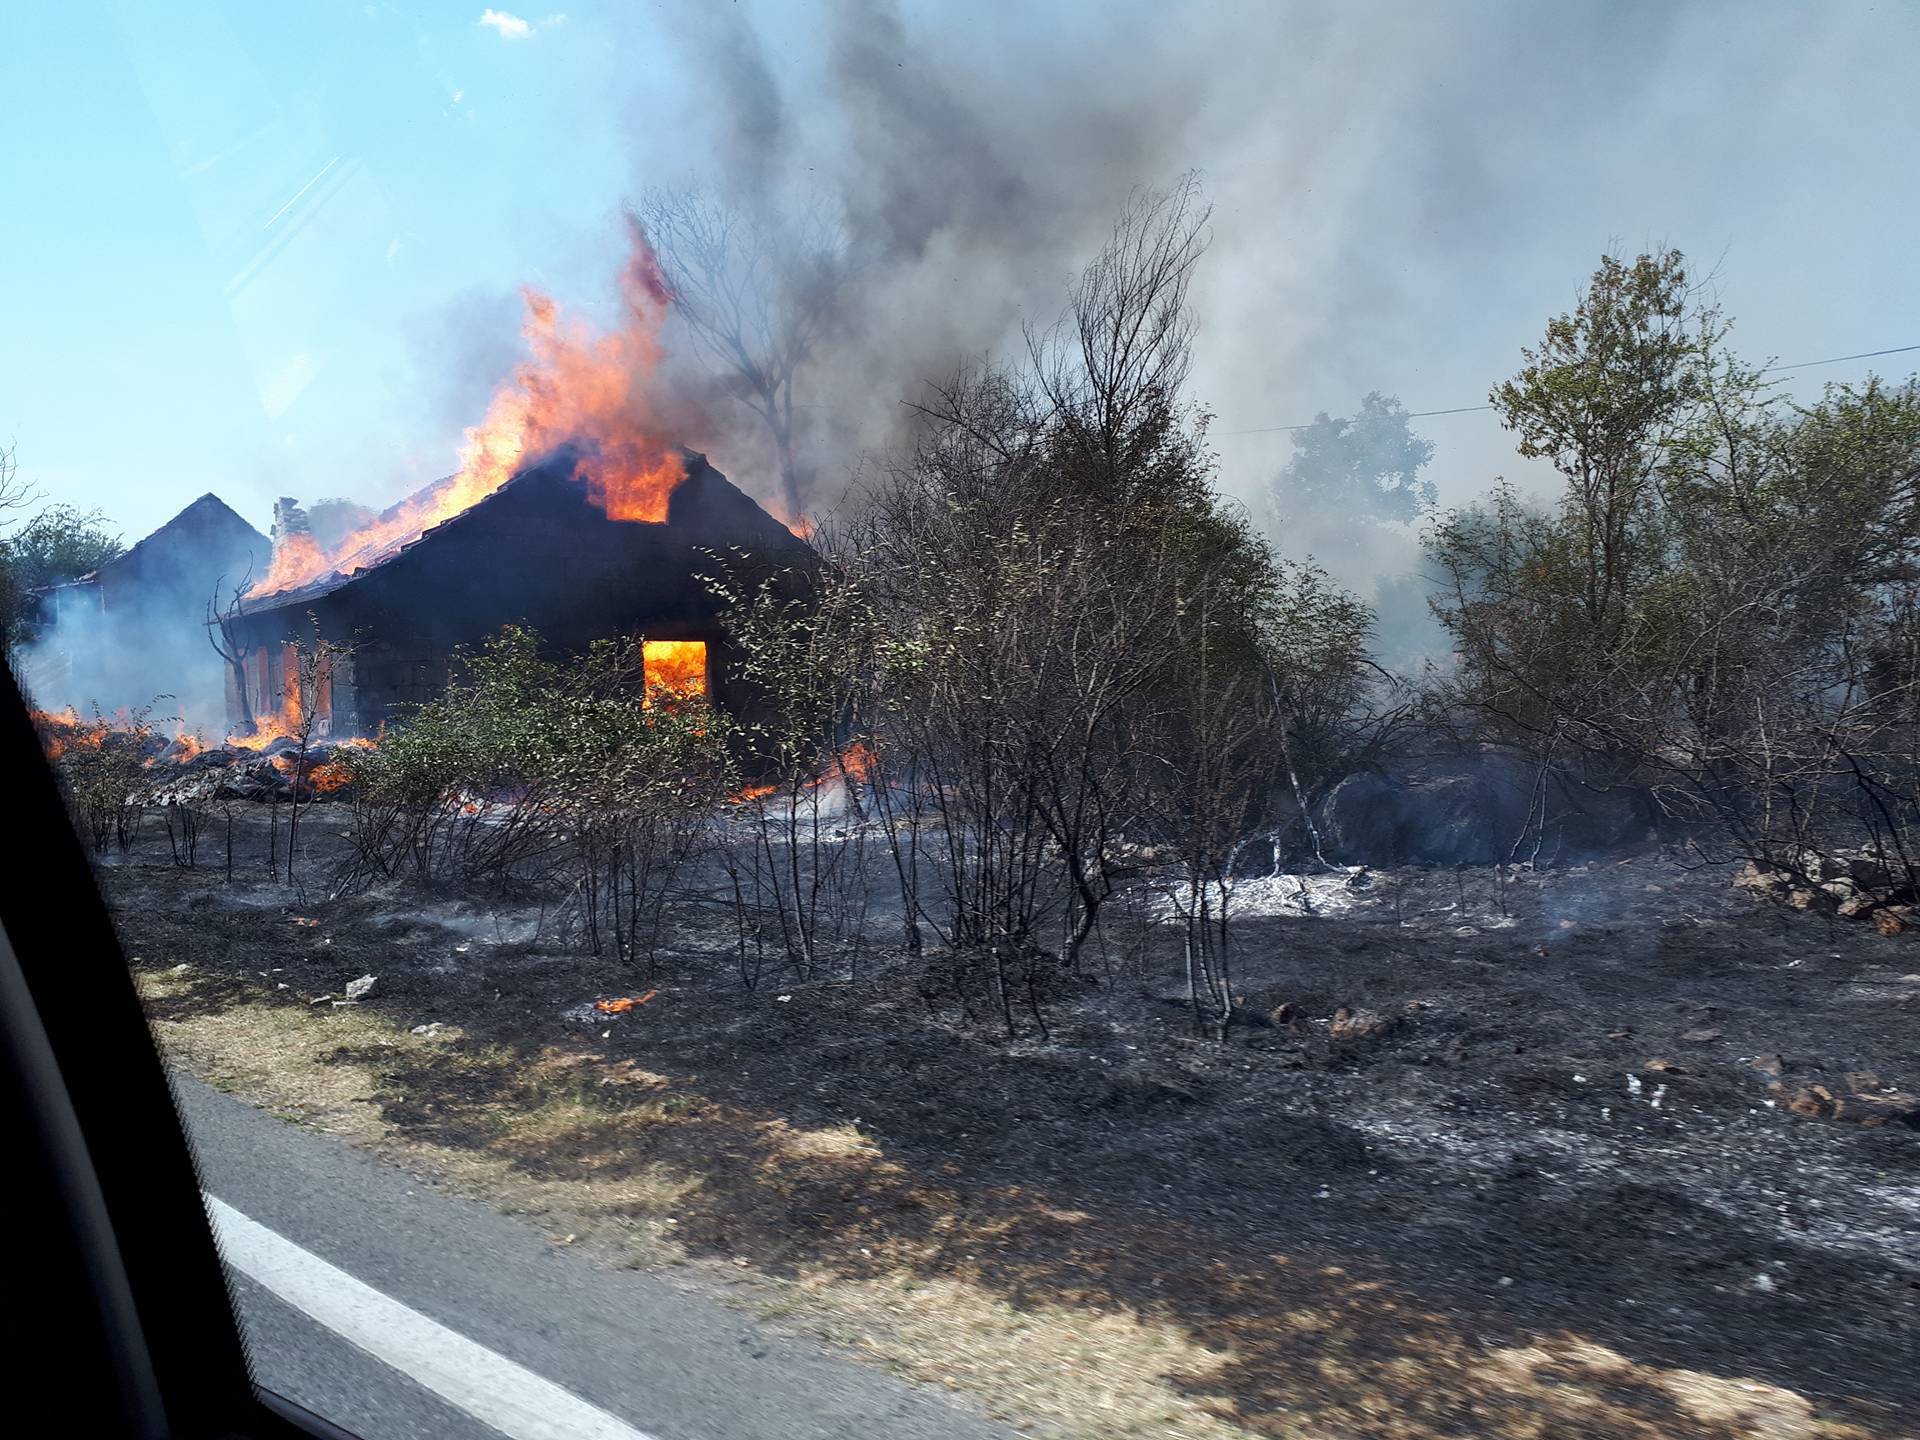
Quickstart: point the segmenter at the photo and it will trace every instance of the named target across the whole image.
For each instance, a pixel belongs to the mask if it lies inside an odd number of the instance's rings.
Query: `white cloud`
[[[504,39],[528,39],[534,34],[534,27],[527,21],[510,13],[489,9],[484,10],[479,24],[496,29]]]
[[[541,32],[564,24],[567,18],[564,12],[553,14],[537,22],[530,21],[511,13],[488,8],[483,11],[479,24],[496,30],[502,38],[509,40],[528,40]]]

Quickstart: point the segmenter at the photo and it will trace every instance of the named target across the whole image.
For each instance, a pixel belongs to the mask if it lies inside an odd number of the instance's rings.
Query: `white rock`
[[[375,988],[378,978],[370,974],[350,981],[345,988],[345,996],[348,1001],[357,1002],[367,997]]]

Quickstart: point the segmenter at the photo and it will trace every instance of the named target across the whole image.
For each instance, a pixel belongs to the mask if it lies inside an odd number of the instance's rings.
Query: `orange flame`
[[[30,718],[41,739],[44,752],[51,762],[74,750],[101,750],[112,735],[134,737],[144,744],[152,744],[158,737],[136,728],[132,716],[125,708],[117,709],[111,718],[101,716],[91,721],[82,720],[70,704],[63,711],[51,712],[35,709],[30,711]],[[151,769],[163,764],[185,764],[201,754],[206,748],[200,737],[182,726],[164,743],[163,748],[141,759],[142,768]]]
[[[810,780],[801,785],[793,792],[796,798],[809,792],[824,792],[836,779],[846,789],[851,790],[867,780],[874,760],[873,752],[864,742],[854,741],[836,755],[834,759]],[[778,785],[761,783],[745,787],[729,797],[730,803],[745,804],[764,799],[775,794],[782,788]]]
[[[626,1013],[652,1000],[658,994],[657,990],[650,990],[637,997],[630,996],[611,999],[602,999],[595,1002],[595,1009],[604,1013],[617,1015]]]
[[[175,735],[168,757],[178,763],[184,763],[192,760],[205,751],[205,746],[197,735],[182,730]]]
[[[94,734],[85,727],[73,707],[69,705],[63,711],[51,712],[36,709],[30,710],[30,719],[39,736],[46,758],[51,762],[59,761],[71,747],[98,748],[104,736]]]
[[[660,700],[704,698],[709,694],[709,686],[706,642],[697,640],[645,640],[643,644],[643,701],[648,705]]]
[[[872,752],[863,742],[855,741],[839,754],[834,767],[849,785],[857,784],[865,781],[870,771],[873,760]]]
[[[351,782],[353,775],[351,760],[336,758],[324,762],[311,768],[306,779],[317,793],[326,794],[337,792]]]
[[[590,499],[614,520],[657,522],[666,520],[668,496],[685,474],[679,452],[650,425],[647,397],[662,354],[659,333],[670,296],[645,235],[634,225],[630,231],[632,253],[620,279],[628,323],[604,336],[563,317],[553,298],[526,288],[523,333],[533,354],[496,393],[481,424],[467,430],[458,472],[326,548],[309,535],[289,535],[278,542],[268,574],[248,593],[255,597],[276,594],[372,565],[503,487],[520,470],[568,441],[583,447],[582,470]]]
[[[228,735],[225,743],[231,747],[258,751],[281,739],[297,737],[301,726],[300,700],[297,674],[289,673],[278,711],[256,717],[252,732],[245,736]]]
[[[325,551],[310,534],[295,533],[278,537],[275,542],[272,558],[266,575],[248,591],[248,596],[267,595],[298,588],[325,577],[341,567],[347,553],[347,542],[342,542],[338,553]],[[350,541],[360,539],[356,534]]]
[[[799,539],[810,541],[814,539],[817,527],[814,518],[805,514],[791,515],[783,501],[777,497],[770,497],[759,501],[762,508]]]

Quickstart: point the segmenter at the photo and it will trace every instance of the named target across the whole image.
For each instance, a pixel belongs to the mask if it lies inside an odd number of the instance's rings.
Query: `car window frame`
[[[203,1199],[191,1142],[174,1102],[165,1066],[101,893],[14,677],[0,664],[0,762],[17,844],[0,880],[0,1041],[7,1100],[31,1123],[13,1205],[52,1226],[20,1259],[39,1270],[44,1351],[92,1369],[86,1389],[61,1393],[57,1412],[71,1418],[89,1406],[112,1433],[354,1440],[350,1432],[255,1384],[227,1277]]]

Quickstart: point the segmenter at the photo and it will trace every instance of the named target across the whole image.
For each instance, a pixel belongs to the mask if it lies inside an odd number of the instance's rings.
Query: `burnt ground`
[[[530,941],[473,909],[390,894],[330,902],[166,866],[165,838],[102,872],[135,968],[189,965],[202,980],[159,1012],[252,1002],[297,1007],[365,972],[380,978],[364,1007],[407,1029],[439,1021],[460,1029],[453,1044],[370,1056],[382,1118],[402,1136],[449,1149],[498,1147],[504,1111],[537,1103],[535,1060],[567,1049],[672,1079],[675,1123],[623,1126],[624,1088],[595,1089],[610,1126],[521,1144],[512,1163],[531,1176],[607,1178],[662,1162],[702,1177],[700,1198],[675,1211],[681,1245],[773,1275],[866,1277],[900,1268],[977,1287],[1015,1306],[1129,1311],[1176,1328],[1223,1363],[1173,1380],[1212,1415],[1273,1434],[1737,1436],[1823,1433],[1695,1399],[1674,1374],[1691,1371],[1806,1397],[1815,1416],[1892,1437],[1920,1410],[1920,1130],[1794,1111],[1786,1102],[1810,1086],[1920,1090],[1920,942],[1820,915],[1776,909],[1655,853],[1500,881],[1493,872],[1405,871],[1376,876],[1361,905],[1340,915],[1247,917],[1238,924],[1239,980],[1253,1023],[1220,1044],[1193,1035],[1170,947],[1135,956],[1054,1000],[1051,1038],[1012,1040],[926,997],[907,964],[869,961],[860,982],[769,978],[750,992],[732,974],[726,918],[689,912],[656,977]],[[801,1128],[855,1125],[887,1162],[808,1161],[768,1140],[774,1119]],[[1389,1024],[1382,1035],[1335,1040],[1326,1021],[1341,1007],[1373,1009]],[[655,999],[619,1019],[580,1013],[595,999],[656,989]]]

